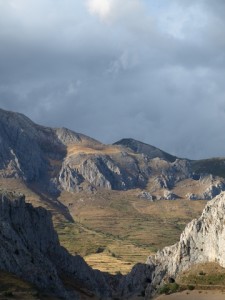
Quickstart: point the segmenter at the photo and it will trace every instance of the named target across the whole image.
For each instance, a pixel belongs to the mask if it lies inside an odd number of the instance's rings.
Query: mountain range
[[[154,199],[188,198],[193,199],[211,199],[225,189],[224,181],[216,176],[223,176],[223,168],[225,160],[221,158],[198,161],[178,158],[150,145],[131,139],[123,139],[111,145],[105,145],[100,142],[85,135],[77,133],[65,128],[50,128],[38,125],[22,114],[0,110],[0,178],[13,178],[20,179],[28,185],[40,188],[51,195],[58,195],[63,191],[74,193],[84,191],[94,192],[101,189],[112,190],[120,190],[139,189],[149,192],[142,195]],[[185,180],[189,180],[189,185],[194,184],[199,180],[200,194],[189,193],[174,195],[173,189]]]

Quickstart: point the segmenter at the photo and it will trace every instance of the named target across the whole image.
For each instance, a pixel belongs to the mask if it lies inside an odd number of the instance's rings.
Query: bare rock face
[[[36,182],[41,181],[47,185],[50,178],[50,174],[52,171],[52,167],[50,161],[61,161],[66,154],[66,146],[64,145],[58,130],[37,125],[25,116],[21,114],[7,111],[0,109],[0,177],[7,177],[20,178],[27,182]]]
[[[177,159],[173,162],[166,161],[159,158],[153,158],[149,163],[149,164],[151,171],[151,175],[153,179],[152,186],[153,186],[155,190],[162,189],[167,189],[169,190],[173,188],[177,182],[181,181],[190,177],[191,175],[191,167],[189,161],[185,160]]]
[[[218,195],[223,191],[225,190],[225,184],[223,182],[219,182],[214,185],[210,185],[203,194],[203,199],[207,200],[211,200],[212,199]]]
[[[181,235],[179,243],[178,243],[173,246],[165,248],[157,253],[154,258],[150,257],[147,262],[147,264],[152,262],[166,266],[167,272],[169,276],[175,276],[178,272],[183,271],[195,263],[208,262],[218,262],[223,267],[225,267],[225,255],[224,251],[225,241],[225,193],[222,193],[210,202],[208,202],[201,216],[198,220],[194,220],[187,225],[184,231]]]
[[[94,155],[76,154],[65,159],[60,172],[59,181],[61,185],[65,189],[72,192],[77,190],[78,186],[82,184],[85,180],[90,186],[97,188],[121,190],[124,190],[137,187],[144,187],[147,182],[147,176],[144,174],[142,175],[138,165],[138,162],[129,156],[125,156],[122,160],[117,155],[112,157],[108,155]],[[71,182],[74,182],[73,186],[74,190],[71,189]],[[67,176],[63,175],[67,173]]]
[[[199,180],[200,182],[200,184],[204,184],[207,187],[203,193],[197,194],[190,193],[186,195],[187,199],[192,200],[211,200],[222,192],[225,191],[225,183],[223,179],[215,176],[209,175],[202,175]]]
[[[164,199],[169,200],[175,200],[179,198],[179,196],[169,191],[165,191],[164,194]]]
[[[109,155],[106,154],[107,150],[95,154],[89,153],[77,153],[71,154],[64,159],[60,173],[59,180],[61,187],[71,192],[79,190],[79,186],[85,181],[91,186],[98,188],[121,190],[125,190],[137,188],[144,189],[147,185],[150,178],[154,178],[154,185],[156,189],[172,189],[176,183],[190,176],[190,165],[188,161],[184,161],[177,159],[173,162],[166,161],[159,158],[150,159],[141,153],[133,153],[131,149],[126,153],[124,148],[121,152],[121,147],[119,148],[115,148],[113,153]]]
[[[53,129],[58,139],[63,145],[78,144],[82,144],[83,142],[87,144],[92,144],[97,145],[101,143],[96,140],[91,138],[83,134],[77,133],[66,128],[57,128]]]
[[[63,164],[63,166],[59,174],[59,183],[62,189],[66,191],[71,192],[79,191],[79,186],[83,183],[85,179],[84,178],[76,169],[72,168],[68,165]]]
[[[150,201],[151,202],[155,201],[154,200],[153,194],[152,196],[149,192],[143,191],[137,196],[141,199],[145,199]]]
[[[203,198],[201,197],[203,196],[192,193],[188,193],[186,196],[187,199],[190,200],[200,200]]]
[[[13,273],[22,278],[34,284],[43,291],[62,297],[64,299],[77,299],[77,294],[73,291],[68,291],[65,287],[61,278],[66,277],[75,282],[82,288],[84,288],[102,297],[108,297],[111,293],[109,286],[110,278],[98,271],[92,270],[84,261],[80,256],[71,256],[59,243],[58,237],[53,227],[50,213],[43,208],[33,208],[31,204],[25,203],[23,196],[18,195],[1,193],[0,196],[0,269]]]
[[[156,288],[169,278],[176,278],[180,271],[185,271],[193,265],[198,263],[215,262],[219,263],[223,267],[225,267],[225,194],[224,192],[208,203],[199,219],[195,219],[188,224],[180,237],[180,241],[172,246],[166,247],[147,259],[146,265],[136,265],[123,281],[120,287],[123,293],[126,294],[144,291],[146,299],[150,299],[155,292]]]
[[[46,165],[44,156],[42,155],[40,147],[37,142],[37,132],[32,125],[32,123],[29,119],[22,115],[4,111],[0,109],[0,165],[2,176],[7,177],[21,177],[28,180],[31,180],[39,177],[44,170]],[[24,155],[24,145],[26,145],[26,155]]]

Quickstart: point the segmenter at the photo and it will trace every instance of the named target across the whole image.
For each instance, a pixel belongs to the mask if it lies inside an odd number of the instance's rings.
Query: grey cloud
[[[7,4],[11,1],[0,1],[0,104],[2,108],[23,112],[35,121],[44,125],[57,127],[62,126],[87,134],[106,143],[110,143],[124,137],[132,137],[159,147],[173,154],[193,158],[200,158],[212,156],[224,156],[225,152],[224,130],[225,122],[224,82],[225,72],[224,39],[221,38],[225,27],[218,24],[224,24],[225,19],[221,17],[223,1],[219,1],[212,9],[212,2],[204,0],[199,1],[195,16],[199,11],[208,17],[205,26],[193,28],[190,17],[183,28],[183,38],[173,36],[165,29],[161,30],[158,24],[161,15],[153,15],[148,5],[151,1],[139,0],[141,5],[137,12],[128,13],[126,8],[117,12],[115,7],[113,20],[106,22],[88,14],[83,0],[69,1],[35,0],[23,0],[19,13]],[[195,9],[196,1],[161,0],[162,7],[158,14],[165,12],[170,2],[177,5],[171,6],[172,12],[178,6],[187,11]],[[173,22],[179,22],[178,18]]]

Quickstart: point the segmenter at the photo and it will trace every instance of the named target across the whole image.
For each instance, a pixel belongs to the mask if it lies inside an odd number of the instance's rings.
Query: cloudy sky
[[[225,156],[225,0],[219,0],[48,0],[0,0],[0,108],[21,112],[40,124],[57,127],[66,127],[78,132],[82,132],[106,143],[112,143],[124,137],[131,137],[153,145],[178,156],[193,158],[204,158],[214,156]]]

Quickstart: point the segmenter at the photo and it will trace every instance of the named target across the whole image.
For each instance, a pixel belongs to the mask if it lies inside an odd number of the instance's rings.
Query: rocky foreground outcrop
[[[157,252],[155,256],[150,256],[147,260],[146,265],[136,265],[128,276],[123,279],[120,285],[122,292],[122,294],[127,295],[138,292],[146,295],[146,299],[150,299],[155,292],[158,286],[164,284],[162,283],[172,277],[174,280],[179,273],[188,269],[194,264],[210,262],[216,262],[223,267],[225,267],[225,193],[223,192],[218,196],[207,204],[200,218],[199,219],[195,219],[188,224],[180,237],[180,241],[172,246],[166,247],[162,250]]]
[[[0,270],[4,270],[12,273],[36,285],[42,291],[58,296],[62,297],[62,299],[78,299],[76,292],[76,288],[72,290],[67,288],[64,283],[64,279],[69,279],[70,283],[79,290],[84,289],[100,297],[105,298],[111,297],[113,289],[110,285],[111,279],[108,275],[91,269],[80,256],[72,256],[64,248],[60,246],[57,234],[53,227],[50,213],[43,208],[33,208],[32,205],[25,202],[24,196],[0,192]]]

